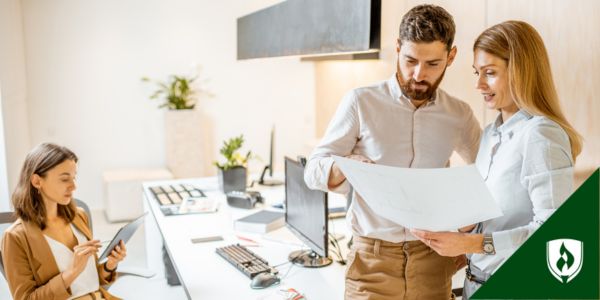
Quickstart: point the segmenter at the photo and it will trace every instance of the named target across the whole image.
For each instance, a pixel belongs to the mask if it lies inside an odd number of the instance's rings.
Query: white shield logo
[[[581,269],[583,261],[583,242],[572,239],[556,239],[547,242],[547,264],[550,271],[553,276],[562,283],[567,283],[577,276]]]

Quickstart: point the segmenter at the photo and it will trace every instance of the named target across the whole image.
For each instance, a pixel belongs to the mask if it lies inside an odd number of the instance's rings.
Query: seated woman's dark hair
[[[77,157],[72,151],[65,147],[50,143],[42,143],[29,152],[22,167],[19,180],[11,199],[15,210],[15,214],[24,221],[34,223],[43,230],[46,226],[46,209],[40,192],[32,185],[31,180],[32,175],[36,174],[41,177],[45,177],[48,171],[67,160],[79,161]],[[70,222],[74,219],[77,209],[73,200],[67,205],[58,204],[58,208],[57,212],[58,216]]]

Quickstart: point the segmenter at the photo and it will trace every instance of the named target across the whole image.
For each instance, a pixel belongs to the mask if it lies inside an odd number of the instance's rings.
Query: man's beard
[[[443,72],[434,84],[424,81],[416,82],[412,77],[407,81],[404,80],[403,75],[400,69],[399,65],[399,61],[397,61],[397,79],[402,92],[406,96],[410,99],[419,101],[424,100],[428,100],[432,98],[433,94],[436,90],[444,77],[445,73],[447,67],[445,67]],[[413,86],[417,84],[428,86],[425,90],[416,90]]]

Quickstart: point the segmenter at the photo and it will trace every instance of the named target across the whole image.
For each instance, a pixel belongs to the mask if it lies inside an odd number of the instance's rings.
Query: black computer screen
[[[327,193],[321,191],[308,189],[304,181],[304,167],[298,162],[287,157],[285,159],[285,191],[286,195],[285,204],[286,209],[285,218],[287,227],[308,246],[314,251],[321,256],[327,257],[327,245],[328,239],[327,232]]]

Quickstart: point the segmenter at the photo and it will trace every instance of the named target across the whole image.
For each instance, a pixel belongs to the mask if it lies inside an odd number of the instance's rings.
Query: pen
[[[257,242],[251,239],[241,236],[237,235],[236,237],[241,240],[249,242],[256,244],[258,244]]]
[[[224,237],[220,236],[208,236],[206,237],[202,237],[192,238],[191,241],[193,243],[200,243],[207,242],[222,241]]]

